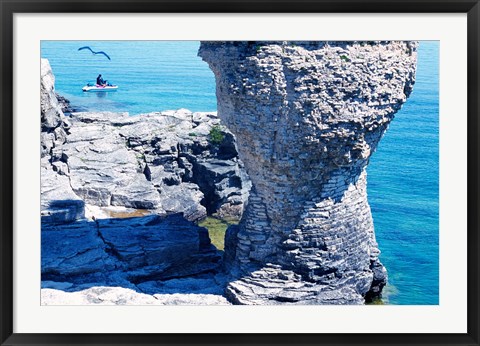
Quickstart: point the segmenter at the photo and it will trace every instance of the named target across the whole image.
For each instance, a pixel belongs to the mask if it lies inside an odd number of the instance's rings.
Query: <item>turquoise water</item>
[[[378,243],[382,252],[381,259],[389,273],[389,284],[386,289],[386,300],[392,304],[438,304],[439,279],[439,84],[439,42],[420,42],[418,58],[416,81],[412,94],[395,118],[381,142],[368,167],[368,194],[373,216]]]
[[[438,42],[421,42],[419,49],[417,79],[412,95],[392,123],[374,155],[368,168],[368,193],[373,215],[378,243],[382,251],[381,258],[389,273],[389,283],[385,290],[385,301],[390,304],[438,304],[439,251],[438,166],[438,53],[439,47]],[[90,110],[115,111],[128,111],[131,115],[161,110],[185,108],[195,111],[216,111],[215,83],[213,74],[205,63],[197,56],[199,42],[189,41],[121,41],[43,41],[41,46],[42,58],[48,58],[56,78],[56,91],[71,100],[72,104]],[[85,93],[80,89],[89,82],[93,83],[100,72],[109,82],[120,86],[118,91],[106,93]],[[103,50],[112,58],[111,62],[104,55],[94,55],[86,50],[78,51],[81,46],[90,46],[94,51]]]
[[[131,115],[171,109],[187,108],[193,111],[216,111],[215,85],[214,78],[208,66],[197,55],[199,43],[194,41],[78,41],[42,41],[41,48],[42,57],[49,60],[56,78],[56,90],[71,101],[73,105],[83,106],[88,110],[111,111],[128,111]],[[88,83],[94,83],[98,74],[112,84],[120,85],[118,91],[105,93],[84,93],[81,88]],[[109,55],[111,60],[100,54],[94,55],[87,50],[77,51],[82,46],[89,46],[95,51],[103,51]]]

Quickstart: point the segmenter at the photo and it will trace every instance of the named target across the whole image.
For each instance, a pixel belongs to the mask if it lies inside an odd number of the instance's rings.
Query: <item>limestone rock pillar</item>
[[[379,252],[366,190],[366,167],[388,125],[411,92],[415,79],[417,43],[409,41],[341,42],[201,42],[199,53],[215,74],[219,117],[236,136],[240,157],[244,163],[253,185],[247,208],[239,226],[230,228],[227,233],[225,258],[230,272],[238,275],[236,279],[226,289],[230,299],[240,304],[358,304],[379,294],[386,281],[386,272],[378,258]]]

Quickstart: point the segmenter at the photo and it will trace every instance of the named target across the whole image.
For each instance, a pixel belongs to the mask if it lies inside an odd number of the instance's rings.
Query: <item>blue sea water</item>
[[[84,107],[88,110],[111,111],[127,111],[132,115],[164,110],[186,108],[192,111],[216,111],[215,83],[213,74],[206,63],[197,56],[199,42],[192,41],[41,41],[41,56],[49,60],[56,78],[55,86],[58,93],[67,98],[75,105]],[[82,91],[82,87],[89,83],[94,83],[99,73],[110,83],[120,86],[117,92],[91,93]],[[95,55],[87,50],[77,51],[82,46],[89,46],[95,51],[103,51],[108,54],[111,60],[100,54]]]
[[[368,171],[368,196],[373,215],[377,239],[382,252],[381,259],[389,272],[389,283],[384,294],[389,304],[439,304],[439,298],[439,70],[439,41],[428,42],[422,40],[419,45],[416,82],[412,94],[403,107],[396,115],[384,137],[380,142],[378,149],[372,156]]]
[[[439,298],[439,110],[438,70],[439,66],[439,44],[435,41],[421,41],[418,54],[417,80],[410,98],[398,113],[373,156],[368,167],[368,193],[382,260],[389,273],[389,283],[385,290],[385,302],[389,304],[424,305],[438,304]],[[70,100],[74,106],[80,106],[88,110],[115,111],[127,111],[132,115],[162,110],[185,108],[195,111],[216,111],[215,83],[213,73],[197,54],[199,43],[193,41],[41,41],[41,56],[49,60],[56,78],[56,91]],[[100,74],[111,83],[119,85],[119,91],[106,93],[85,93],[81,90],[84,85],[95,82],[96,75]],[[89,46],[96,51],[104,51],[110,56],[111,60],[102,55],[94,55],[86,50],[78,51],[81,46]]]

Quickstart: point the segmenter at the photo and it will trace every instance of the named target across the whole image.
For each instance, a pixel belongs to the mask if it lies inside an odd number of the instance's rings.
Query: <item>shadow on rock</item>
[[[164,216],[152,215],[141,217],[100,219],[89,221],[84,219],[68,223],[53,222],[48,216],[42,217],[42,287],[69,292],[74,292],[96,287],[120,287],[151,295],[158,294],[212,294],[223,295],[225,280],[219,272],[222,260],[222,253],[211,244],[207,229],[185,219],[181,213]],[[54,201],[50,204],[56,206],[69,205],[68,201]]]

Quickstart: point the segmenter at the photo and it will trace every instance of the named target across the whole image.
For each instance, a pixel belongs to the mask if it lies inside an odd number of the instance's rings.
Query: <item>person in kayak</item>
[[[103,75],[99,74],[96,80],[97,85],[104,86],[108,85],[107,84],[107,81],[103,80],[102,76]]]

